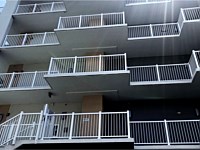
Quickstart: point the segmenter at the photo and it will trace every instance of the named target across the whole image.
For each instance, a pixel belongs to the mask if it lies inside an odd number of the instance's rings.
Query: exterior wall
[[[11,105],[9,110],[10,116],[6,118],[8,119],[11,118],[16,115],[20,113],[22,111],[26,113],[31,113],[40,112],[43,108],[45,104],[46,103],[39,103],[37,104],[15,104]],[[81,102],[71,103],[72,102],[68,102],[64,103],[54,103],[48,104],[48,105],[50,109],[51,110],[56,113],[69,112],[67,113],[76,112],[81,112],[81,108],[82,104]]]
[[[12,15],[15,11],[17,6],[18,6],[19,1],[17,0],[13,1],[15,0],[7,0],[6,4],[3,11],[0,16],[0,23],[1,21],[0,26],[0,44],[2,44],[5,36],[8,32],[12,24],[13,20]]]
[[[47,64],[25,64],[23,68],[24,72],[28,72],[31,71],[29,72],[34,71],[48,71],[49,63],[45,63]]]

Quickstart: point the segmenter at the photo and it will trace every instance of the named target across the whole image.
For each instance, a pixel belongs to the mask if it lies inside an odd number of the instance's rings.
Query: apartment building
[[[200,41],[200,0],[95,0],[91,1],[83,0],[47,0],[28,1],[24,0],[8,0],[0,14],[0,124],[0,148],[5,149],[28,148],[40,148],[50,145],[55,147],[64,146],[71,148],[116,148],[143,149],[200,149],[200,120],[199,116],[200,106],[198,102],[200,97]]]

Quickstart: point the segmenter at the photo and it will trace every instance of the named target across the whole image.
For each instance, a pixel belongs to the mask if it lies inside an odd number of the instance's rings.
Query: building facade
[[[33,1],[19,0],[8,0],[0,14],[0,134],[0,148],[5,149],[13,149],[19,147],[37,146],[41,149],[40,144],[72,144],[76,145],[87,144],[97,147],[108,144],[116,145],[123,142],[124,149],[127,145],[132,149],[200,149],[200,126],[199,115],[200,107],[199,103],[200,93],[200,50],[200,0],[185,1],[181,0],[114,0],[74,1],[66,0],[62,1],[44,0]]]

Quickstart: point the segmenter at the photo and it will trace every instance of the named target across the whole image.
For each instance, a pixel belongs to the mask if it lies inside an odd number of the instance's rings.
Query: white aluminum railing
[[[104,112],[100,112],[98,113],[80,113],[58,114],[49,114],[45,116],[45,120],[47,120],[45,123],[45,127],[43,131],[43,139],[52,139],[56,138],[65,139],[88,138],[94,138],[99,139],[104,137],[111,138],[118,137],[127,138],[131,135],[127,134],[129,133],[129,125],[127,119],[128,112],[112,112],[108,113]]]
[[[46,33],[41,33],[25,34],[9,35],[7,35],[2,46],[5,47],[16,47],[29,46],[46,45],[59,44],[59,42],[55,33],[53,32],[44,32]]]
[[[15,13],[16,14],[27,14],[40,13],[53,12],[66,11],[66,10],[65,6],[63,2],[53,2],[49,3],[39,3],[24,5],[18,5],[17,9]]]
[[[139,5],[148,4],[161,3],[171,2],[171,0],[126,0],[126,6]]]
[[[99,55],[95,56],[71,57],[55,58],[51,58],[50,67],[49,65],[49,70],[48,74],[65,74],[82,73],[86,73],[97,72],[95,73],[101,72],[105,72],[122,71],[126,71],[127,69],[126,58],[126,54],[118,54],[114,55]]]
[[[194,144],[199,144],[200,142],[200,120],[171,120],[169,121],[166,120],[162,121],[131,121],[130,123],[131,135],[134,139],[134,144],[137,145],[169,145],[173,144],[173,145]]]
[[[47,73],[47,71],[37,71],[35,72],[31,72],[15,73],[17,72],[9,73],[1,73],[0,76],[0,90],[7,90],[14,89],[12,90],[23,89],[42,88],[49,88],[49,86],[45,79],[43,78]]]
[[[40,112],[42,113],[26,113],[22,112],[18,115],[14,117],[0,125],[0,132],[1,130],[0,139],[0,146],[4,146],[6,144],[15,144],[16,140],[27,140],[34,139],[37,137],[35,136],[40,136],[39,131],[41,125],[40,123],[42,119],[43,111]]]
[[[195,22],[199,22],[200,20],[200,7],[195,7],[193,8],[181,8],[180,11],[179,17],[177,23],[173,23],[155,24],[146,25],[132,26],[128,26],[128,40],[134,40],[143,39],[154,38],[169,37],[180,36],[184,23]],[[134,2],[135,1],[137,2],[137,0],[132,0],[129,1],[133,1],[130,5],[134,4]],[[145,1],[144,3],[146,3]]]
[[[87,28],[102,27],[115,26],[124,25],[125,23],[125,17],[124,12],[120,12],[118,13],[106,13],[90,15],[71,16],[69,17],[60,17],[57,29],[70,29]]]
[[[182,10],[184,14],[185,18],[185,21],[195,21],[195,20],[199,21],[200,19],[200,7],[196,7],[194,8],[185,8]]]
[[[200,69],[200,51],[194,51],[194,49],[188,63],[177,64],[161,65],[141,66],[128,67],[128,68],[130,71],[130,81],[132,85],[136,85],[155,84],[162,84],[181,83],[185,83],[192,82],[193,79],[196,73],[196,71],[199,71]]]
[[[144,66],[142,66],[128,67],[130,71],[130,82],[135,85],[136,84],[140,85],[141,84],[159,84],[176,83],[180,83],[191,82],[192,80],[192,76],[190,70],[189,64],[187,63],[185,64],[178,64],[162,65]]]
[[[85,138],[85,139],[92,138],[100,139],[103,138],[130,138],[130,130],[129,115],[129,111],[125,112],[108,112],[86,113],[79,113],[55,114],[51,114],[45,113],[44,114],[42,110],[40,113],[25,113],[21,112],[20,114],[0,125],[0,132],[1,130],[0,139],[0,146],[4,146],[6,144],[14,144],[20,140],[29,140],[31,139],[36,141],[39,140],[68,139]]]
[[[129,40],[134,39],[140,39],[153,38],[168,37],[175,36],[179,36],[180,32],[179,25],[178,23],[166,23],[164,24],[153,24],[147,25],[133,26],[129,26],[128,29],[128,38]]]

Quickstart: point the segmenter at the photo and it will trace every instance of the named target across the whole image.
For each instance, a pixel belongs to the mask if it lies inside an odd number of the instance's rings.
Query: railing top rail
[[[160,123],[165,121],[163,120],[159,120],[161,121],[130,121],[130,123]]]
[[[143,66],[131,66],[127,67],[128,69],[137,68],[143,68],[156,67],[156,65],[147,65]]]
[[[181,63],[179,64],[168,64],[158,65],[159,66],[157,67],[168,66],[181,66],[188,65],[188,63]],[[134,66],[126,67],[130,69],[133,68],[143,68],[147,67],[145,68],[152,67],[156,67],[157,65],[148,65],[144,66]]]
[[[138,25],[134,26],[128,26],[128,28],[141,27],[150,27],[150,25]]]
[[[196,120],[166,120],[166,122],[200,122],[200,120],[198,119],[194,119]]]
[[[61,19],[70,18],[74,18],[82,16],[84,17],[91,16],[101,16],[101,14],[106,15],[110,15],[119,14],[123,14],[123,12],[115,12],[111,13],[104,13],[96,14],[86,15],[82,15],[72,16],[60,17]]]
[[[33,72],[20,72],[6,73],[0,73],[0,75],[10,75],[8,74],[12,75],[13,73],[16,74],[27,74],[36,73],[37,72],[38,74],[41,73],[47,73],[48,71],[35,71]]]
[[[46,33],[47,34],[51,34],[56,32],[42,32],[40,33],[31,33],[23,34],[19,34],[7,35],[7,37],[12,36],[17,36],[30,35],[44,35]]]
[[[190,8],[182,8],[183,10],[187,10],[196,9],[200,9],[200,7],[192,7]]]
[[[100,55],[94,55],[96,56],[80,56],[70,57],[66,57],[52,58],[53,59],[74,59],[75,57],[80,58],[96,58],[94,57],[98,58]],[[101,55],[102,57],[112,57],[119,56],[123,56],[126,54],[115,54],[113,55]]]
[[[86,113],[74,113],[74,115],[92,115],[95,114],[93,115],[99,114],[99,112],[90,112]],[[124,112],[101,112],[101,114],[105,114],[103,115],[108,114],[126,114],[127,112],[128,111]],[[64,114],[48,114],[48,116],[69,116],[73,114],[71,113],[68,113]]]
[[[21,115],[41,115],[41,113],[24,113]]]
[[[155,26],[168,25],[177,25],[179,23],[164,23],[162,24],[152,24],[150,25]]]
[[[130,121],[130,123],[156,123],[165,122],[165,120],[162,120],[158,121]],[[166,120],[166,122],[200,122],[200,120],[196,119],[197,120]]]
[[[64,3],[62,2],[50,2],[48,3],[36,3],[30,4],[18,5],[19,7],[22,6],[34,6],[35,4],[38,5],[48,5],[54,3]]]
[[[188,65],[188,63],[181,63],[177,64],[171,64],[161,65],[157,65],[160,66],[179,66]]]

